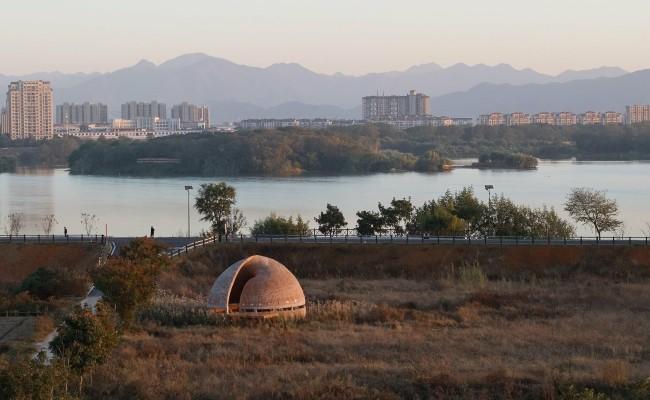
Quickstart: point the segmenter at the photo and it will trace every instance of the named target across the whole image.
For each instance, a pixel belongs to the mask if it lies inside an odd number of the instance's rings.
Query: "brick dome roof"
[[[277,261],[263,256],[255,255],[239,261],[229,267],[216,280],[210,292],[208,299],[208,306],[218,312],[233,313],[252,316],[267,316],[282,315],[305,316],[305,299],[303,291],[297,279],[286,267]]]

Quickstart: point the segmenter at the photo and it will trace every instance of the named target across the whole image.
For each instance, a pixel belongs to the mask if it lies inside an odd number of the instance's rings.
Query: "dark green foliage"
[[[444,170],[446,166],[452,164],[447,160],[443,159],[437,151],[429,150],[422,155],[417,161],[415,165],[415,170],[421,172],[438,172]]]
[[[16,168],[16,160],[14,157],[0,156],[0,173],[5,172],[14,172]]]
[[[479,161],[478,166],[482,168],[501,168],[524,169],[533,169],[537,167],[538,161],[536,158],[526,154],[499,152],[492,152],[488,154],[483,154],[479,156]]]
[[[57,358],[67,368],[79,378],[78,394],[82,394],[84,377],[92,368],[105,362],[117,343],[119,335],[116,326],[116,319],[111,309],[101,302],[97,304],[95,313],[90,309],[78,307],[73,313],[66,317],[57,330],[58,334],[50,344],[50,349]]]
[[[254,235],[297,235],[304,236],[309,235],[310,231],[308,222],[304,221],[301,216],[298,216],[294,222],[293,217],[286,218],[272,213],[271,215],[262,220],[256,221],[250,232]]]
[[[99,302],[97,306],[96,312],[86,308],[78,308],[70,315],[66,317],[58,329],[58,335],[50,344],[50,349],[58,358],[66,360],[66,364],[75,372],[82,375],[94,366],[103,363],[107,358],[117,343],[118,335],[116,327],[116,320],[110,308]]]
[[[601,160],[630,160],[650,158],[650,124],[637,124],[639,125],[577,126],[564,127],[545,125],[534,125],[511,127],[504,126],[498,127],[479,126],[469,127],[424,127],[414,128],[402,133],[386,134],[382,139],[382,147],[419,155],[433,149],[448,158],[458,158],[477,157],[482,154],[497,152],[529,154],[535,157],[550,159],[564,159],[574,157],[578,159]]]
[[[25,166],[29,167],[38,166],[45,166],[49,167],[64,166],[67,164],[69,155],[80,146],[81,140],[73,137],[59,137],[49,140],[17,140],[13,141],[6,139],[0,143],[0,147],[6,147],[6,152],[11,159],[13,159],[17,166]],[[2,168],[0,164],[0,171],[2,173]],[[0,157],[0,163],[2,162]]]
[[[568,222],[559,217],[554,210],[544,207],[537,209],[522,205],[516,205],[511,200],[504,197],[494,197],[488,205],[478,200],[471,188],[465,188],[455,193],[448,191],[437,200],[431,200],[415,210],[411,221],[408,225],[410,233],[429,233],[438,235],[499,236],[517,236],[531,238],[565,238],[572,237],[575,233],[574,227]]]
[[[150,266],[157,269],[161,269],[167,267],[169,264],[169,258],[164,253],[165,246],[150,238],[144,237],[133,239],[128,245],[126,245],[120,249],[120,255],[127,260]]]
[[[145,263],[123,259],[111,259],[105,265],[94,272],[94,279],[96,287],[104,293],[103,299],[109,304],[114,307],[121,319],[123,326],[129,327],[133,321],[137,311],[150,300],[155,292],[156,284],[156,279],[160,270],[158,267]]]
[[[398,170],[439,171],[448,163],[444,158],[478,157],[482,154],[501,153],[529,154],[535,157],[554,159],[629,160],[650,158],[650,123],[627,126],[580,126],[562,127],[543,125],[535,125],[512,127],[418,127],[404,132],[382,125],[373,125],[317,131],[293,128],[274,130],[246,131],[222,135],[199,134],[161,138],[146,141],[116,140],[82,141],[72,138],[58,138],[48,141],[10,141],[6,144],[17,158],[19,165],[64,165],[67,159],[73,173],[86,174],[231,176],[236,175],[294,175],[303,173],[340,174],[383,172]],[[180,160],[180,164],[137,164],[137,158],[175,158]]]
[[[245,219],[239,209],[234,208],[236,196],[236,191],[234,187],[227,185],[224,181],[217,184],[202,184],[195,202],[195,207],[202,216],[201,220],[210,222],[213,235],[230,235],[237,234],[245,223]]]
[[[403,199],[399,200],[393,199],[388,207],[378,203],[378,212],[372,211],[363,211],[357,212],[357,224],[356,228],[359,235],[373,235],[389,231],[393,234],[398,235],[403,235],[408,231],[412,231],[411,221],[415,208],[410,199]]]
[[[339,208],[328,203],[325,212],[321,212],[319,216],[315,218],[315,222],[320,226],[318,228],[321,233],[326,234],[330,234],[335,233],[342,228],[348,225],[342,213]]]
[[[66,370],[58,361],[52,364],[45,362],[45,355],[42,353],[35,358],[13,360],[11,363],[0,368],[0,399],[23,400],[60,400],[73,398],[66,394],[66,390],[64,382],[66,378]]]
[[[65,272],[59,269],[54,269],[41,267],[28,276],[21,284],[19,291],[24,291],[28,292],[33,296],[44,300],[54,296],[80,296],[84,295],[87,286],[85,280],[76,278]]]
[[[382,216],[379,212],[367,211],[360,211],[356,213],[357,217],[357,234],[366,236],[369,235],[374,235],[383,231],[384,225],[384,219],[383,221]]]

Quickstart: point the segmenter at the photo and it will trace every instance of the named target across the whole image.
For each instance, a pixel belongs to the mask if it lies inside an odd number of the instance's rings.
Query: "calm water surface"
[[[534,206],[553,206],[564,215],[562,204],[570,187],[583,186],[608,190],[609,196],[618,199],[627,235],[641,235],[650,219],[650,162],[577,162],[569,161],[553,162],[543,161],[535,171],[490,171],[470,169],[457,169],[451,172],[436,174],[400,173],[337,177],[245,178],[140,178],[77,176],[70,175],[64,170],[29,170],[11,174],[0,174],[0,232],[4,227],[6,214],[19,211],[25,215],[26,225],[23,233],[41,233],[40,220],[43,215],[55,214],[60,224],[55,228],[59,234],[65,224],[71,233],[81,233],[80,213],[85,212],[96,214],[100,222],[97,231],[102,234],[107,224],[109,235],[146,235],[151,225],[155,225],[157,236],[176,236],[185,234],[187,222],[187,196],[183,185],[193,185],[196,189],[202,183],[224,180],[238,189],[237,206],[243,210],[249,225],[272,212],[284,215],[300,215],[312,221],[328,202],[340,206],[351,226],[355,224],[355,212],[364,209],[376,209],[377,201],[388,202],[394,197],[410,197],[418,205],[443,193],[448,189],[455,190],[472,185],[480,197],[487,202],[487,195],[483,188],[485,184],[494,184],[496,193],[502,193],[516,201]],[[207,226],[192,209],[191,216],[192,229],[195,233]],[[579,234],[591,234],[586,228],[579,228]]]

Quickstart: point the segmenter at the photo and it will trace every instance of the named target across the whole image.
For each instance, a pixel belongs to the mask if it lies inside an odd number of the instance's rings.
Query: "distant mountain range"
[[[426,64],[412,67],[406,70],[355,76],[340,74],[329,75],[313,72],[297,64],[275,64],[265,68],[246,66],[203,54],[187,54],[157,65],[144,60],[130,67],[107,73],[76,74],[46,73],[23,76],[0,76],[0,86],[4,88],[9,81],[20,79],[43,79],[51,81],[55,89],[55,103],[92,101],[108,103],[111,116],[119,116],[120,104],[130,100],[148,101],[153,99],[167,103],[169,108],[175,103],[187,101],[208,105],[215,121],[231,121],[247,118],[263,117],[272,118],[297,117],[360,118],[360,97],[377,93],[392,94],[404,94],[412,88],[431,96],[432,114],[474,117],[481,113],[496,111],[587,110],[621,109],[624,105],[633,102],[650,103],[650,70],[630,73],[614,66],[581,71],[567,71],[556,76],[546,75],[530,69],[518,70],[507,64],[500,64],[495,66],[458,64],[445,68],[435,64]]]

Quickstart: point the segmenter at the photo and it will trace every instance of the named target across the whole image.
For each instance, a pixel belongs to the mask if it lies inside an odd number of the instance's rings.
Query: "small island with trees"
[[[520,169],[524,170],[537,168],[538,162],[537,158],[530,155],[517,153],[496,152],[481,154],[477,163],[472,164],[472,168],[487,169]]]

